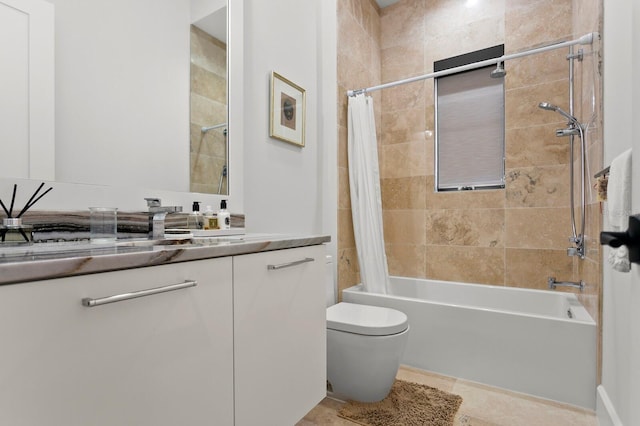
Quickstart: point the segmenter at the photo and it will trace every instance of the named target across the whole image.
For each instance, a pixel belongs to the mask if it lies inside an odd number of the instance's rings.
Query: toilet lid
[[[391,335],[403,332],[408,328],[408,318],[404,313],[390,308],[347,303],[341,302],[326,309],[327,321],[327,328],[333,330],[354,333],[363,335],[378,336]]]

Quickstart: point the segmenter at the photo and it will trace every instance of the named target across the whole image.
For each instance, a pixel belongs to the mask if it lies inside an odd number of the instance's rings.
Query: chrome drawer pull
[[[274,270],[281,269],[294,266],[305,263],[315,261],[315,259],[313,258],[304,258],[304,259],[286,263],[275,265],[267,265],[267,269],[270,270]]]
[[[102,298],[82,298],[82,306],[91,307],[137,298],[186,288],[198,286],[196,281],[185,281],[185,282],[166,286],[137,291],[136,292],[119,294]]]

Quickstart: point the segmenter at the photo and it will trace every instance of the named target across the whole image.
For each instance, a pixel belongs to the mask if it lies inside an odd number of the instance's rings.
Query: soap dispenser
[[[192,213],[189,214],[187,221],[187,227],[190,229],[196,229],[200,230],[203,229],[203,217],[199,210],[200,210],[199,203],[198,201],[194,201],[192,205]]]
[[[204,222],[204,226],[203,226],[205,230],[213,230],[218,229],[217,218],[216,214],[213,210],[211,206],[206,206],[205,210],[203,214]]]
[[[231,229],[230,222],[230,213],[226,210],[227,206],[227,200],[221,200],[219,213],[218,211],[217,216],[219,229]]]

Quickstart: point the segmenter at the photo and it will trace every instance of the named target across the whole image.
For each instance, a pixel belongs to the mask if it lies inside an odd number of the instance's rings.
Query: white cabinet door
[[[326,394],[326,342],[324,272],[325,251],[323,246],[314,246],[239,256],[234,257],[234,324],[235,418],[236,426],[282,426],[293,425],[317,404]]]
[[[0,0],[0,98],[0,145],[5,156],[11,152],[11,161],[5,161],[0,169],[0,177],[55,180],[54,111],[54,7],[50,2],[43,0]]]
[[[215,259],[12,285],[0,287],[0,424],[16,426],[154,425],[233,425],[232,264],[231,258]],[[180,283],[189,280],[197,280],[197,286],[86,308],[80,301],[84,298],[100,298]]]

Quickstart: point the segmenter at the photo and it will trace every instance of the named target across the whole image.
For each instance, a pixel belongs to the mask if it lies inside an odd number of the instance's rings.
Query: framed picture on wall
[[[305,96],[305,90],[279,74],[272,71],[271,80],[271,106],[270,137],[303,147],[305,146],[305,117],[306,113]]]

